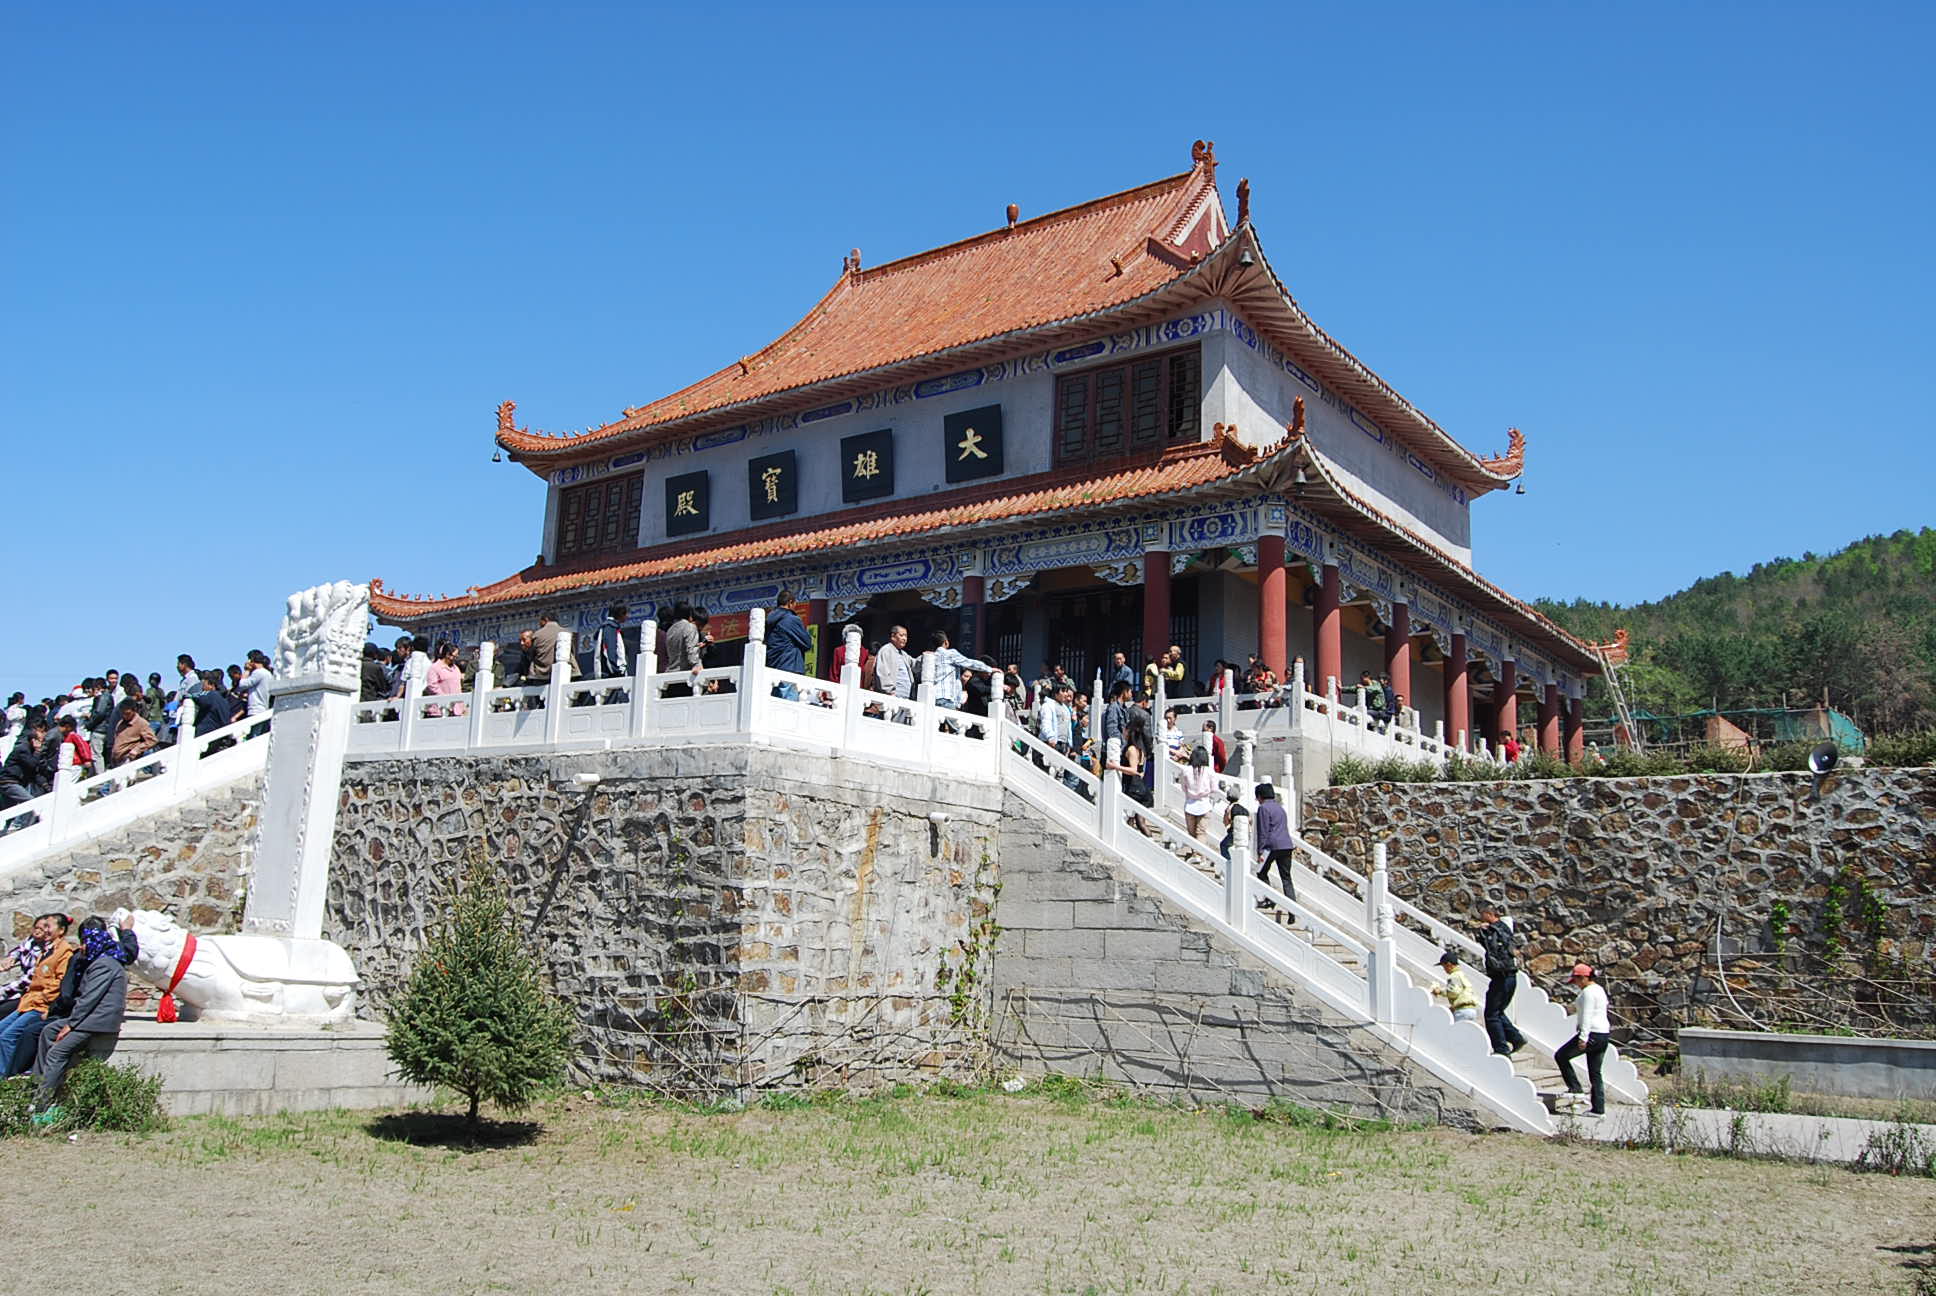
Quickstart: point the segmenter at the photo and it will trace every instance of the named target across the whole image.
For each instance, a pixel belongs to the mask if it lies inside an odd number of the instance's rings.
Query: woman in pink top
[[[446,640],[438,643],[433,661],[428,669],[425,691],[428,695],[460,694],[463,690],[462,673],[458,663],[458,650],[455,644]],[[451,706],[450,715],[464,715],[468,709],[462,702]],[[426,707],[424,714],[427,718],[444,715],[441,707]]]

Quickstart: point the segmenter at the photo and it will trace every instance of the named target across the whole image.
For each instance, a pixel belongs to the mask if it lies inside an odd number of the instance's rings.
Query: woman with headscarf
[[[125,1015],[128,986],[126,968],[139,952],[131,913],[122,917],[118,932],[99,916],[88,917],[80,926],[81,949],[69,961],[60,996],[41,1031],[33,1075],[39,1084],[34,1101],[37,1124],[48,1124],[59,1119],[60,1109],[50,1106],[71,1063],[84,1052],[104,1059],[114,1051]]]

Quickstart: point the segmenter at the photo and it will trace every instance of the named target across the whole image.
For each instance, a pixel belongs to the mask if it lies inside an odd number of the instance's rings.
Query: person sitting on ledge
[[[51,1104],[71,1063],[84,1052],[103,1059],[114,1052],[125,1016],[128,987],[126,968],[138,951],[131,914],[122,918],[120,932],[111,931],[106,920],[94,915],[81,924],[82,950],[72,958],[62,986],[61,1002],[39,1033],[37,1055],[32,1072],[39,1084],[34,1101],[36,1123],[44,1125],[59,1119],[61,1112]]]
[[[65,938],[70,922],[66,914],[50,913],[38,917],[34,927],[43,949],[15,1013],[0,1023],[0,1076],[11,1076],[26,1072],[34,1061],[39,1032],[58,996],[74,948]]]

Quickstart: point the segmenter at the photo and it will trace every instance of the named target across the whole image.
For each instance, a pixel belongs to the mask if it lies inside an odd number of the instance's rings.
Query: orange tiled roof
[[[805,317],[770,345],[667,397],[630,410],[617,421],[578,436],[546,436],[513,426],[511,409],[500,408],[498,443],[523,457],[575,453],[594,443],[669,422],[1127,303],[1179,277],[1227,236],[1216,186],[1213,147],[1197,142],[1190,171],[865,270],[855,254],[831,289]]]
[[[1232,430],[1218,424],[1214,438],[1173,449],[1160,458],[1093,477],[1093,467],[1066,468],[948,494],[915,511],[882,514],[878,506],[849,510],[800,523],[785,523],[747,530],[726,544],[714,539],[650,548],[623,562],[563,569],[534,566],[458,598],[410,598],[385,591],[380,580],[372,580],[372,611],[392,624],[405,624],[426,617],[567,592],[929,533],[950,528],[1014,520],[1065,510],[1076,510],[1179,492],[1232,479],[1277,452],[1278,446],[1259,451],[1233,440]]]

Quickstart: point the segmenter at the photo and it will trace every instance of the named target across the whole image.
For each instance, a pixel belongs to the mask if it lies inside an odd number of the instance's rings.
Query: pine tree
[[[429,936],[389,1017],[387,1050],[399,1073],[408,1081],[453,1089],[469,1099],[468,1124],[475,1131],[482,1099],[511,1110],[526,1105],[543,1086],[563,1078],[573,1023],[569,1011],[543,984],[540,965],[512,925],[507,888],[496,875],[473,856],[463,878],[452,882],[444,918]]]

